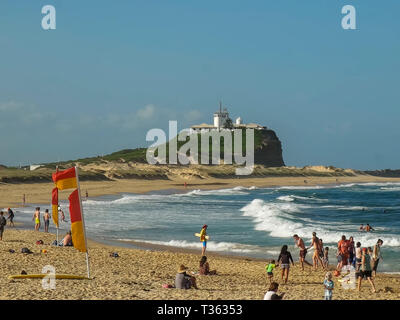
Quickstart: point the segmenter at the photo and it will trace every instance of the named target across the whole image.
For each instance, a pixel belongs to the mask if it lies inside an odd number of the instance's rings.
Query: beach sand
[[[254,259],[207,254],[211,269],[217,269],[218,274],[214,276],[196,276],[199,289],[182,290],[161,288],[163,284],[173,284],[178,267],[183,264],[189,267],[189,272],[197,272],[200,254],[178,251],[148,249],[142,250],[111,246],[89,241],[90,268],[92,280],[56,280],[56,289],[43,289],[41,279],[10,280],[7,276],[20,273],[23,269],[29,274],[42,273],[42,268],[47,265],[55,266],[56,273],[65,274],[86,275],[85,255],[70,247],[55,247],[51,245],[56,235],[31,230],[13,229],[7,227],[0,245],[1,256],[0,271],[0,299],[153,299],[160,300],[175,299],[179,300],[198,299],[208,299],[261,300],[268,288],[265,276],[265,261]],[[279,292],[286,292],[285,299],[306,299],[319,300],[323,299],[324,291],[322,284],[325,272],[321,270],[314,272],[308,266],[303,273],[296,261],[296,266],[291,268],[289,281],[287,285],[280,284]],[[378,293],[372,294],[368,282],[363,280],[363,285],[360,293],[355,290],[344,290],[335,277],[335,286],[333,298],[345,300],[358,299],[368,300],[375,299],[384,299],[395,300],[400,299],[400,275],[378,274],[375,282]],[[21,254],[21,247],[28,247],[34,254]],[[274,279],[280,283],[279,268],[274,273]],[[110,252],[118,252],[119,258],[109,257]],[[35,242],[40,239],[44,241],[44,245],[36,245]],[[299,252],[292,252],[293,256],[297,257]],[[16,253],[10,253],[8,249],[14,249]],[[40,253],[42,249],[46,249],[48,253]]]

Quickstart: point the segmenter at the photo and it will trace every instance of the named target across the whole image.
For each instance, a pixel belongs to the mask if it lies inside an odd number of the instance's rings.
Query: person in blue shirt
[[[327,272],[325,276],[325,279],[323,283],[324,284],[325,292],[324,299],[327,300],[332,300],[332,291],[334,288],[334,283],[332,279],[332,274],[331,272]]]

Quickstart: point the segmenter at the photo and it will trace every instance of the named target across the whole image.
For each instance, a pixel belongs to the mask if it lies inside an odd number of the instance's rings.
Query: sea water
[[[198,233],[204,224],[208,225],[207,233],[211,236],[207,246],[207,251],[268,259],[277,259],[282,245],[287,244],[294,258],[298,260],[299,250],[295,247],[292,235],[297,234],[303,238],[308,247],[314,230],[330,250],[330,264],[337,265],[336,254],[337,243],[342,235],[351,236],[364,247],[373,246],[379,238],[383,240],[382,254],[384,261],[380,261],[379,270],[389,272],[400,272],[400,183],[370,183],[358,184],[354,183],[345,185],[276,187],[267,188],[243,187],[215,190],[189,189],[183,193],[177,190],[171,190],[146,194],[124,194],[94,198],[83,201],[85,220],[88,237],[101,240],[120,241],[128,245],[134,245],[134,241],[184,248],[201,250],[201,243],[194,233]],[[35,205],[17,210],[15,221],[22,220],[33,225],[31,219]],[[374,232],[359,232],[359,226],[368,223],[374,228]],[[62,201],[61,205],[69,221],[68,203]],[[69,222],[60,224],[62,229],[69,230]],[[311,253],[306,259],[311,262]]]

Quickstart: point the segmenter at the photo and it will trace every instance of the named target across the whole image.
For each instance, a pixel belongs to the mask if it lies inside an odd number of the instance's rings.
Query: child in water
[[[327,272],[325,276],[325,279],[323,283],[324,284],[325,292],[324,299],[327,300],[332,300],[332,291],[334,288],[334,283],[332,279],[332,274],[331,272]]]
[[[267,278],[269,279],[270,283],[272,283],[273,277],[273,271],[276,267],[275,260],[273,260],[268,264],[267,264],[265,268],[267,273]]]

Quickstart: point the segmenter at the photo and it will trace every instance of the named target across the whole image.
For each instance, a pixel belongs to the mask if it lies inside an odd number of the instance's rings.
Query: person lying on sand
[[[212,270],[210,271],[209,263],[207,261],[207,257],[203,255],[200,261],[199,274],[202,275],[214,275],[218,272],[216,270]]]
[[[191,289],[189,288],[193,287],[198,290],[198,288],[196,284],[196,278],[187,274],[186,271],[188,268],[183,265],[180,265],[178,272],[175,279],[175,287],[178,289]]]

